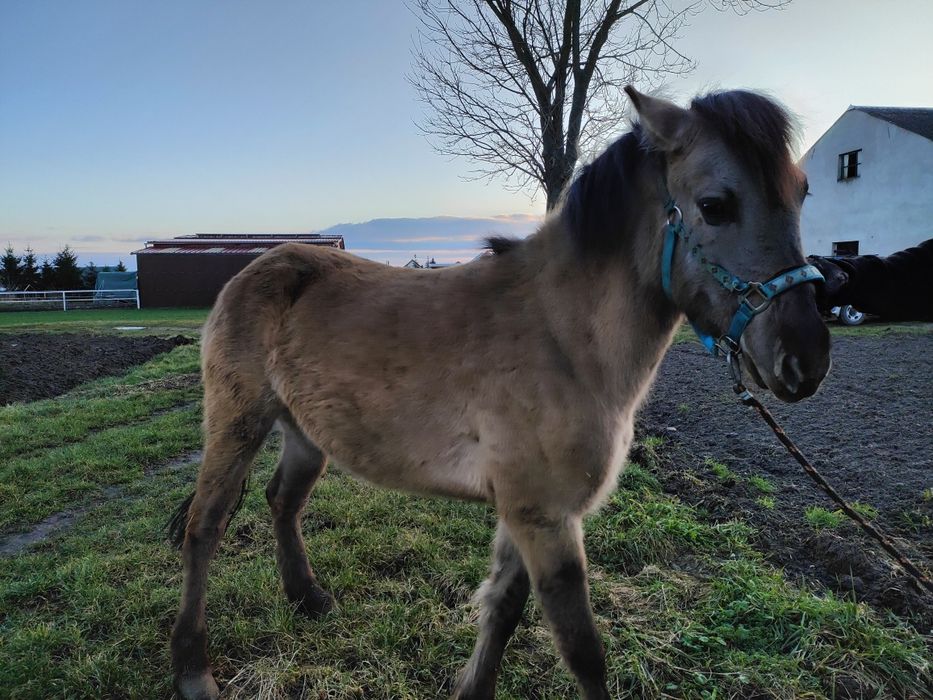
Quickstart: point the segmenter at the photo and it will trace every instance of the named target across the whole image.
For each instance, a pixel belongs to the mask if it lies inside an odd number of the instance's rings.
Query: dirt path
[[[151,336],[123,337],[107,335],[29,333],[2,333],[0,337],[0,405],[21,401],[33,401],[60,395],[80,384],[100,377],[119,374],[179,345],[190,344],[192,340],[180,335],[173,338],[160,338]]]
[[[834,511],[834,505],[812,483],[753,410],[736,403],[724,363],[705,355],[697,344],[673,346],[662,366],[657,382],[638,422],[643,433],[665,436],[663,481],[667,489],[721,519],[741,517],[759,528],[761,549],[791,575],[804,574],[838,591],[911,617],[928,631],[933,627],[933,606],[887,563],[871,542],[851,525],[819,530],[805,520],[805,508],[816,505]],[[892,334],[880,337],[846,337],[833,339],[833,370],[816,396],[795,405],[783,404],[764,392],[757,392],[794,441],[845,499],[870,505],[879,511],[875,522],[899,538],[914,558],[929,570],[933,564],[933,462],[933,334]],[[773,509],[759,502],[764,494],[747,482],[749,477],[761,475],[775,485]],[[715,476],[707,459],[724,464],[739,478]]]

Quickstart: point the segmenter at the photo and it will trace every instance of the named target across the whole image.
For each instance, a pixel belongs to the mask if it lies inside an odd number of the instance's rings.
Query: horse
[[[688,108],[626,88],[638,117],[632,128],[580,172],[536,233],[523,240],[490,238],[491,254],[464,265],[427,271],[388,267],[341,251],[285,244],[257,258],[225,286],[205,324],[202,340],[204,454],[194,493],[178,508],[171,530],[184,562],[183,590],[170,642],[175,688],[183,699],[218,697],[209,661],[205,613],[208,566],[242,495],[253,458],[276,422],[284,439],[278,465],[265,491],[273,518],[277,563],[286,596],[302,613],[321,616],[334,605],[310,567],[300,527],[301,513],[329,458],[360,479],[407,492],[489,502],[497,515],[490,574],[476,594],[481,609],[474,651],[453,685],[455,699],[493,698],[502,655],[533,590],[557,649],[585,700],[608,699],[604,648],[590,608],[581,520],[612,493],[632,442],[634,417],[684,316],[704,335],[725,341],[745,372],[784,401],[795,402],[814,393],[830,368],[830,336],[815,303],[815,276],[793,277],[804,265],[798,221],[808,183],[791,158],[792,123],[782,106],[749,91],[716,92],[694,99]],[[744,308],[750,309],[740,331],[729,334]]]

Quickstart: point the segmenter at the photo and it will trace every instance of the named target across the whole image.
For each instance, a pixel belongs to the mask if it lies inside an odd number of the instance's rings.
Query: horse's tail
[[[166,525],[167,536],[170,543],[175,549],[180,549],[184,541],[188,520],[188,511],[196,493],[193,492],[184,499],[172,515]]]
[[[189,518],[189,510],[197,492],[192,492],[179,505],[166,524],[167,537],[171,545],[176,549],[180,549],[184,542]],[[249,487],[249,472],[241,485],[241,490],[237,500],[227,519],[225,531],[235,515],[242,507]]]

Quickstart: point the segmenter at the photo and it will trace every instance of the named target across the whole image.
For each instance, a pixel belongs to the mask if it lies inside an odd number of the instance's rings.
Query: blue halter
[[[689,254],[698,260],[726,290],[739,295],[739,305],[727,332],[718,340],[700,330],[692,320],[688,320],[702,343],[711,354],[718,355],[719,349],[733,354],[739,352],[741,336],[752,319],[767,308],[775,297],[802,283],[824,281],[822,274],[812,265],[806,264],[781,273],[762,283],[743,280],[720,265],[709,262],[703,253],[701,245],[697,244],[689,248]],[[689,245],[690,233],[684,224],[682,212],[670,197],[665,205],[668,218],[663,245],[661,273],[663,289],[668,299],[672,301],[671,274],[675,249],[678,239]]]

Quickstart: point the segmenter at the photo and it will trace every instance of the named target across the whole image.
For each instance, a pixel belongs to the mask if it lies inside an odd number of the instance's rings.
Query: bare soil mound
[[[183,336],[164,338],[149,336],[126,337],[105,335],[32,333],[12,334],[0,334],[0,405],[50,398],[64,393],[82,383],[104,376],[119,374],[131,367],[145,362],[157,355],[194,341]]]
[[[933,629],[933,605],[887,558],[867,535],[846,520],[843,525],[820,529],[806,520],[806,509],[815,505],[833,512],[835,505],[814,485],[753,409],[737,403],[724,361],[707,356],[697,344],[673,346],[660,369],[657,382],[638,420],[641,433],[665,436],[660,477],[666,489],[706,511],[713,519],[741,518],[758,528],[760,549],[791,576],[803,575],[838,592],[909,617],[924,633]],[[833,369],[816,396],[789,406],[763,391],[755,391],[807,457],[847,501],[867,504],[878,511],[873,521],[893,537],[923,569],[933,566],[933,334],[890,334],[885,336],[834,338]],[[775,488],[767,495],[748,480],[761,475]],[[724,475],[709,460],[723,464],[736,476]]]

